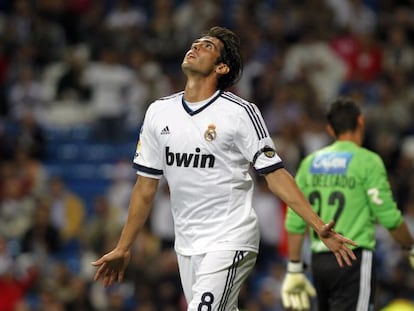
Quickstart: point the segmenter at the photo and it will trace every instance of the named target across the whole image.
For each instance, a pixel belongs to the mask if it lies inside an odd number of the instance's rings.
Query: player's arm
[[[260,112],[256,106],[250,105],[251,110],[247,114],[245,110],[240,110],[238,121],[236,128],[238,129],[234,138],[235,144],[244,155],[251,162],[258,173],[264,175],[270,190],[288,205],[308,223],[317,232],[321,239],[335,255],[339,265],[342,266],[344,261],[351,266],[351,259],[357,259],[351,250],[346,244],[356,245],[353,241],[345,238],[333,231],[333,222],[325,224],[313,210],[302,192],[289,172],[280,166],[277,160],[281,161],[274,148],[274,144],[269,135],[265,124]],[[257,122],[252,122],[252,115],[255,116]],[[268,171],[269,167],[276,168],[272,172]],[[263,137],[257,134],[262,132]]]
[[[414,240],[409,230],[405,221],[403,221],[398,227],[394,229],[389,231],[391,235],[397,243],[399,243],[404,249],[409,251],[409,258],[412,268],[414,268]]]
[[[300,216],[317,232],[321,239],[334,254],[339,264],[342,268],[344,261],[347,265],[351,265],[351,259],[355,260],[356,258],[353,252],[346,244],[357,245],[352,240],[345,238],[337,233],[333,229],[334,222],[332,221],[326,225],[312,209],[309,203],[302,192],[297,185],[295,181],[288,171],[283,168],[281,168],[265,175],[266,180],[270,190],[282,200]]]
[[[116,281],[121,282],[123,279],[125,270],[129,262],[130,256],[130,249],[137,236],[147,219],[151,209],[154,197],[158,187],[158,179],[151,178],[142,176],[138,176],[132,191],[129,205],[128,216],[119,240],[115,248],[110,252],[106,254],[94,262],[92,264],[98,268],[95,274],[94,281],[103,278],[104,286],[108,286]]]
[[[414,239],[408,228],[406,223],[393,197],[391,187],[388,180],[386,170],[382,160],[379,156],[375,156],[371,161],[368,161],[372,166],[369,171],[373,173],[368,174],[367,185],[367,193],[369,200],[371,209],[374,213],[381,225],[387,228],[393,239],[405,249],[410,251],[410,261],[412,266],[414,267]]]
[[[138,176],[136,182],[132,191],[130,201],[127,220],[116,248],[125,251],[129,250],[132,244],[135,240],[139,232],[144,225],[150,212],[155,194],[157,190],[159,180],[152,178],[142,176]]]
[[[409,230],[405,221],[402,221],[400,225],[394,229],[389,230],[390,233],[394,240],[398,243],[405,249],[411,249],[414,245],[414,240]]]
[[[301,262],[302,258],[302,250],[304,238],[304,234],[302,233],[296,233],[288,232],[287,234],[288,254],[289,261],[294,262]]]

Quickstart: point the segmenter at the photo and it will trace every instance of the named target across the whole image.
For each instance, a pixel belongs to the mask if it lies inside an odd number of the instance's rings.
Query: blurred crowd
[[[386,165],[396,200],[414,234],[414,14],[414,1],[410,0],[48,0],[2,0],[0,5],[0,311],[159,311],[181,311],[185,309],[173,248],[174,232],[168,201],[168,187],[163,182],[146,227],[134,245],[132,259],[124,283],[107,288],[93,281],[94,270],[90,263],[116,243],[125,218],[129,194],[135,178],[129,161],[121,160],[113,165],[114,176],[108,189],[94,199],[93,206],[88,207],[82,197],[70,188],[63,177],[51,174],[44,162],[48,141],[44,131],[82,123],[93,128],[95,141],[110,143],[124,141],[131,131],[137,134],[146,108],[154,99],[181,90],[185,83],[180,67],[182,57],[192,41],[214,24],[229,27],[241,37],[245,75],[231,90],[259,106],[274,138],[278,152],[293,175],[300,160],[308,153],[330,142],[325,130],[324,113],[327,104],[337,96],[350,96],[362,105],[367,125],[365,146],[381,155]],[[255,200],[262,231],[261,250],[256,269],[241,293],[240,306],[245,311],[282,311],[279,293],[285,270],[285,247],[283,221],[285,206],[268,192],[262,178],[257,176]],[[398,298],[414,302],[414,276],[406,257],[385,232],[379,228],[376,258],[379,263],[377,286],[377,311]]]

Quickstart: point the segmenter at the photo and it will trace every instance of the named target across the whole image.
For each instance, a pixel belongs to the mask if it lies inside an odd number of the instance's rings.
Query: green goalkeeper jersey
[[[375,236],[376,222],[388,229],[393,229],[400,225],[403,220],[401,213],[394,201],[383,161],[377,154],[348,141],[337,141],[332,144],[307,156],[300,164],[296,177],[297,182],[315,211],[323,221],[328,222],[333,219],[335,223],[334,229],[342,235],[355,241],[359,247],[374,250],[376,241]],[[285,224],[287,231],[293,233],[305,233],[307,225],[290,207],[287,213]],[[329,251],[312,229],[310,233],[311,248],[313,252]]]

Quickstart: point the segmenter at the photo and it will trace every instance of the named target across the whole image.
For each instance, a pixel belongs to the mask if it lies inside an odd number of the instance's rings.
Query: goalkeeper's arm
[[[284,281],[283,281],[281,293],[283,306],[287,309],[298,310],[308,310],[310,307],[310,297],[316,296],[316,291],[304,274],[304,266],[301,261],[301,257],[304,234],[298,234],[288,233],[288,247],[289,261],[287,265],[287,272]]]
[[[414,269],[414,240],[411,234],[405,221],[402,221],[400,225],[394,229],[390,230],[389,231],[394,240],[398,243],[405,249],[409,251],[409,257],[410,263],[413,269]]]

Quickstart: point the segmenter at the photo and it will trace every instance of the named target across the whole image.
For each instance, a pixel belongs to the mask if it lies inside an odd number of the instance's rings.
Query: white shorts
[[[239,292],[243,283],[252,271],[256,262],[257,254],[253,252],[245,251],[217,251],[200,255],[188,256],[177,255],[181,281],[188,306],[187,311],[234,311],[238,310],[237,305]]]

